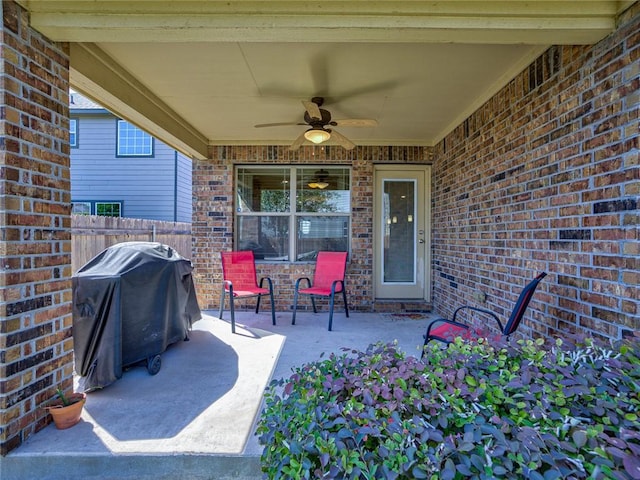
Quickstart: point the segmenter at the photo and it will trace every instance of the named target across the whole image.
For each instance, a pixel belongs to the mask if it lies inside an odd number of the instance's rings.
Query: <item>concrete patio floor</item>
[[[271,325],[271,318],[266,309],[258,315],[252,312],[237,312],[237,334],[231,334],[228,311],[223,321],[217,318],[217,312],[203,312],[203,319],[194,324],[189,342],[178,342],[162,354],[162,367],[157,375],[151,376],[143,366],[128,369],[121,379],[101,390],[89,393],[81,422],[69,430],[57,430],[52,424],[31,437],[21,446],[0,460],[0,476],[4,480],[76,478],[91,479],[261,479],[259,459],[262,449],[254,432],[262,401],[262,394],[270,380],[290,376],[292,368],[344,348],[365,349],[370,343],[398,341],[398,347],[408,355],[419,355],[422,337],[431,314],[399,316],[375,313],[352,313],[348,319],[338,306],[332,332],[327,331],[328,313],[300,312],[293,327],[290,313],[277,313],[277,326]]]

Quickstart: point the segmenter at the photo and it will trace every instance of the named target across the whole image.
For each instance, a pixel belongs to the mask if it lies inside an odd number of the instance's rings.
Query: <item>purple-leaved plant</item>
[[[373,344],[365,351],[352,350],[296,368],[290,378],[274,381],[266,393],[266,405],[257,427],[263,449],[262,468],[267,478],[403,479],[530,478],[535,480],[599,478],[640,479],[640,338],[636,337],[613,346],[603,346],[590,339],[546,343],[542,340],[511,342],[499,340],[456,341],[444,350],[440,345],[430,346],[424,361],[398,351],[394,345]]]

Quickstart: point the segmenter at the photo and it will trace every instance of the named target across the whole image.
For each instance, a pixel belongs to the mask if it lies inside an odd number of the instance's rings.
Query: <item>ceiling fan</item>
[[[354,143],[346,137],[335,130],[327,127],[341,126],[348,127],[373,127],[377,126],[377,121],[373,119],[353,119],[333,120],[329,111],[321,108],[324,102],[324,98],[320,97],[314,97],[309,101],[302,101],[305,108],[304,118],[304,122],[292,123],[287,122],[281,123],[272,123],[255,125],[256,128],[280,126],[299,125],[308,125],[310,128],[300,134],[294,141],[290,147],[291,151],[298,150],[305,140],[310,141],[315,144],[319,144],[332,139],[347,150],[351,150],[355,147]]]

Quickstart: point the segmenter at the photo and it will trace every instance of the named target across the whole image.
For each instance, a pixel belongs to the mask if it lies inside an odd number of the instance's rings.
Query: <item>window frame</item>
[[[103,216],[107,216],[115,218],[120,218],[124,217],[124,201],[120,200],[72,200],[72,215],[73,213],[73,206],[77,204],[81,204],[88,205],[90,213],[86,214],[82,213],[74,213],[77,215],[88,215]],[[99,204],[118,204],[120,216],[106,215],[101,215],[97,213]]]
[[[108,217],[119,218],[123,217],[123,202],[119,201],[97,201],[94,203],[95,213],[93,214],[100,216],[104,216]],[[100,205],[118,205],[119,215],[106,215],[98,213],[98,206]]]
[[[93,206],[91,201],[72,201],[72,214],[77,215],[92,215],[93,210]],[[88,207],[88,213],[80,213],[74,212],[74,209],[76,205],[82,205],[86,207]]]
[[[78,137],[78,133],[79,119],[75,118],[69,118],[69,143],[71,148],[78,148],[79,146]],[[74,141],[71,141],[73,137]]]
[[[240,243],[240,232],[239,223],[241,217],[285,217],[289,219],[289,246],[288,260],[256,259],[258,263],[282,263],[297,264],[312,263],[316,260],[297,260],[297,231],[299,218],[306,217],[341,217],[347,219],[347,233],[346,237],[348,258],[351,258],[351,251],[353,199],[353,171],[351,165],[305,164],[260,165],[250,164],[237,164],[234,169],[234,216],[233,220],[234,230],[233,240],[235,249]],[[348,171],[349,208],[343,212],[317,212],[297,211],[298,169],[321,169],[324,168],[338,168]],[[289,210],[285,212],[242,212],[238,203],[239,174],[242,169],[261,170],[267,171],[289,169]]]
[[[116,119],[116,131],[115,154],[116,158],[153,158],[155,153],[155,141],[154,137],[133,124],[122,119]],[[121,125],[126,125],[140,132],[149,138],[149,153],[121,153]],[[127,145],[127,149],[131,147]]]

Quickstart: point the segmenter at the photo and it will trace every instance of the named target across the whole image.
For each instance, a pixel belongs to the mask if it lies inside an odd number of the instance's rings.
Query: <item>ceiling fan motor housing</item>
[[[330,112],[324,109],[319,109],[321,114],[322,119],[316,119],[311,117],[308,112],[304,112],[304,119],[306,123],[313,127],[318,128],[322,128],[323,126],[331,124],[331,116]]]
[[[297,122],[293,123],[286,122],[272,123],[255,125],[256,128],[295,125],[308,125],[310,128],[301,133],[290,146],[290,151],[297,151],[306,139],[315,144],[320,144],[332,138],[339,145],[348,150],[355,148],[355,144],[342,134],[328,127],[340,126],[357,127],[372,127],[377,126],[377,121],[370,119],[346,119],[334,121],[332,119],[331,113],[327,110],[320,108],[324,101],[323,97],[314,97],[309,101],[301,101],[305,108],[304,119],[304,123]]]

